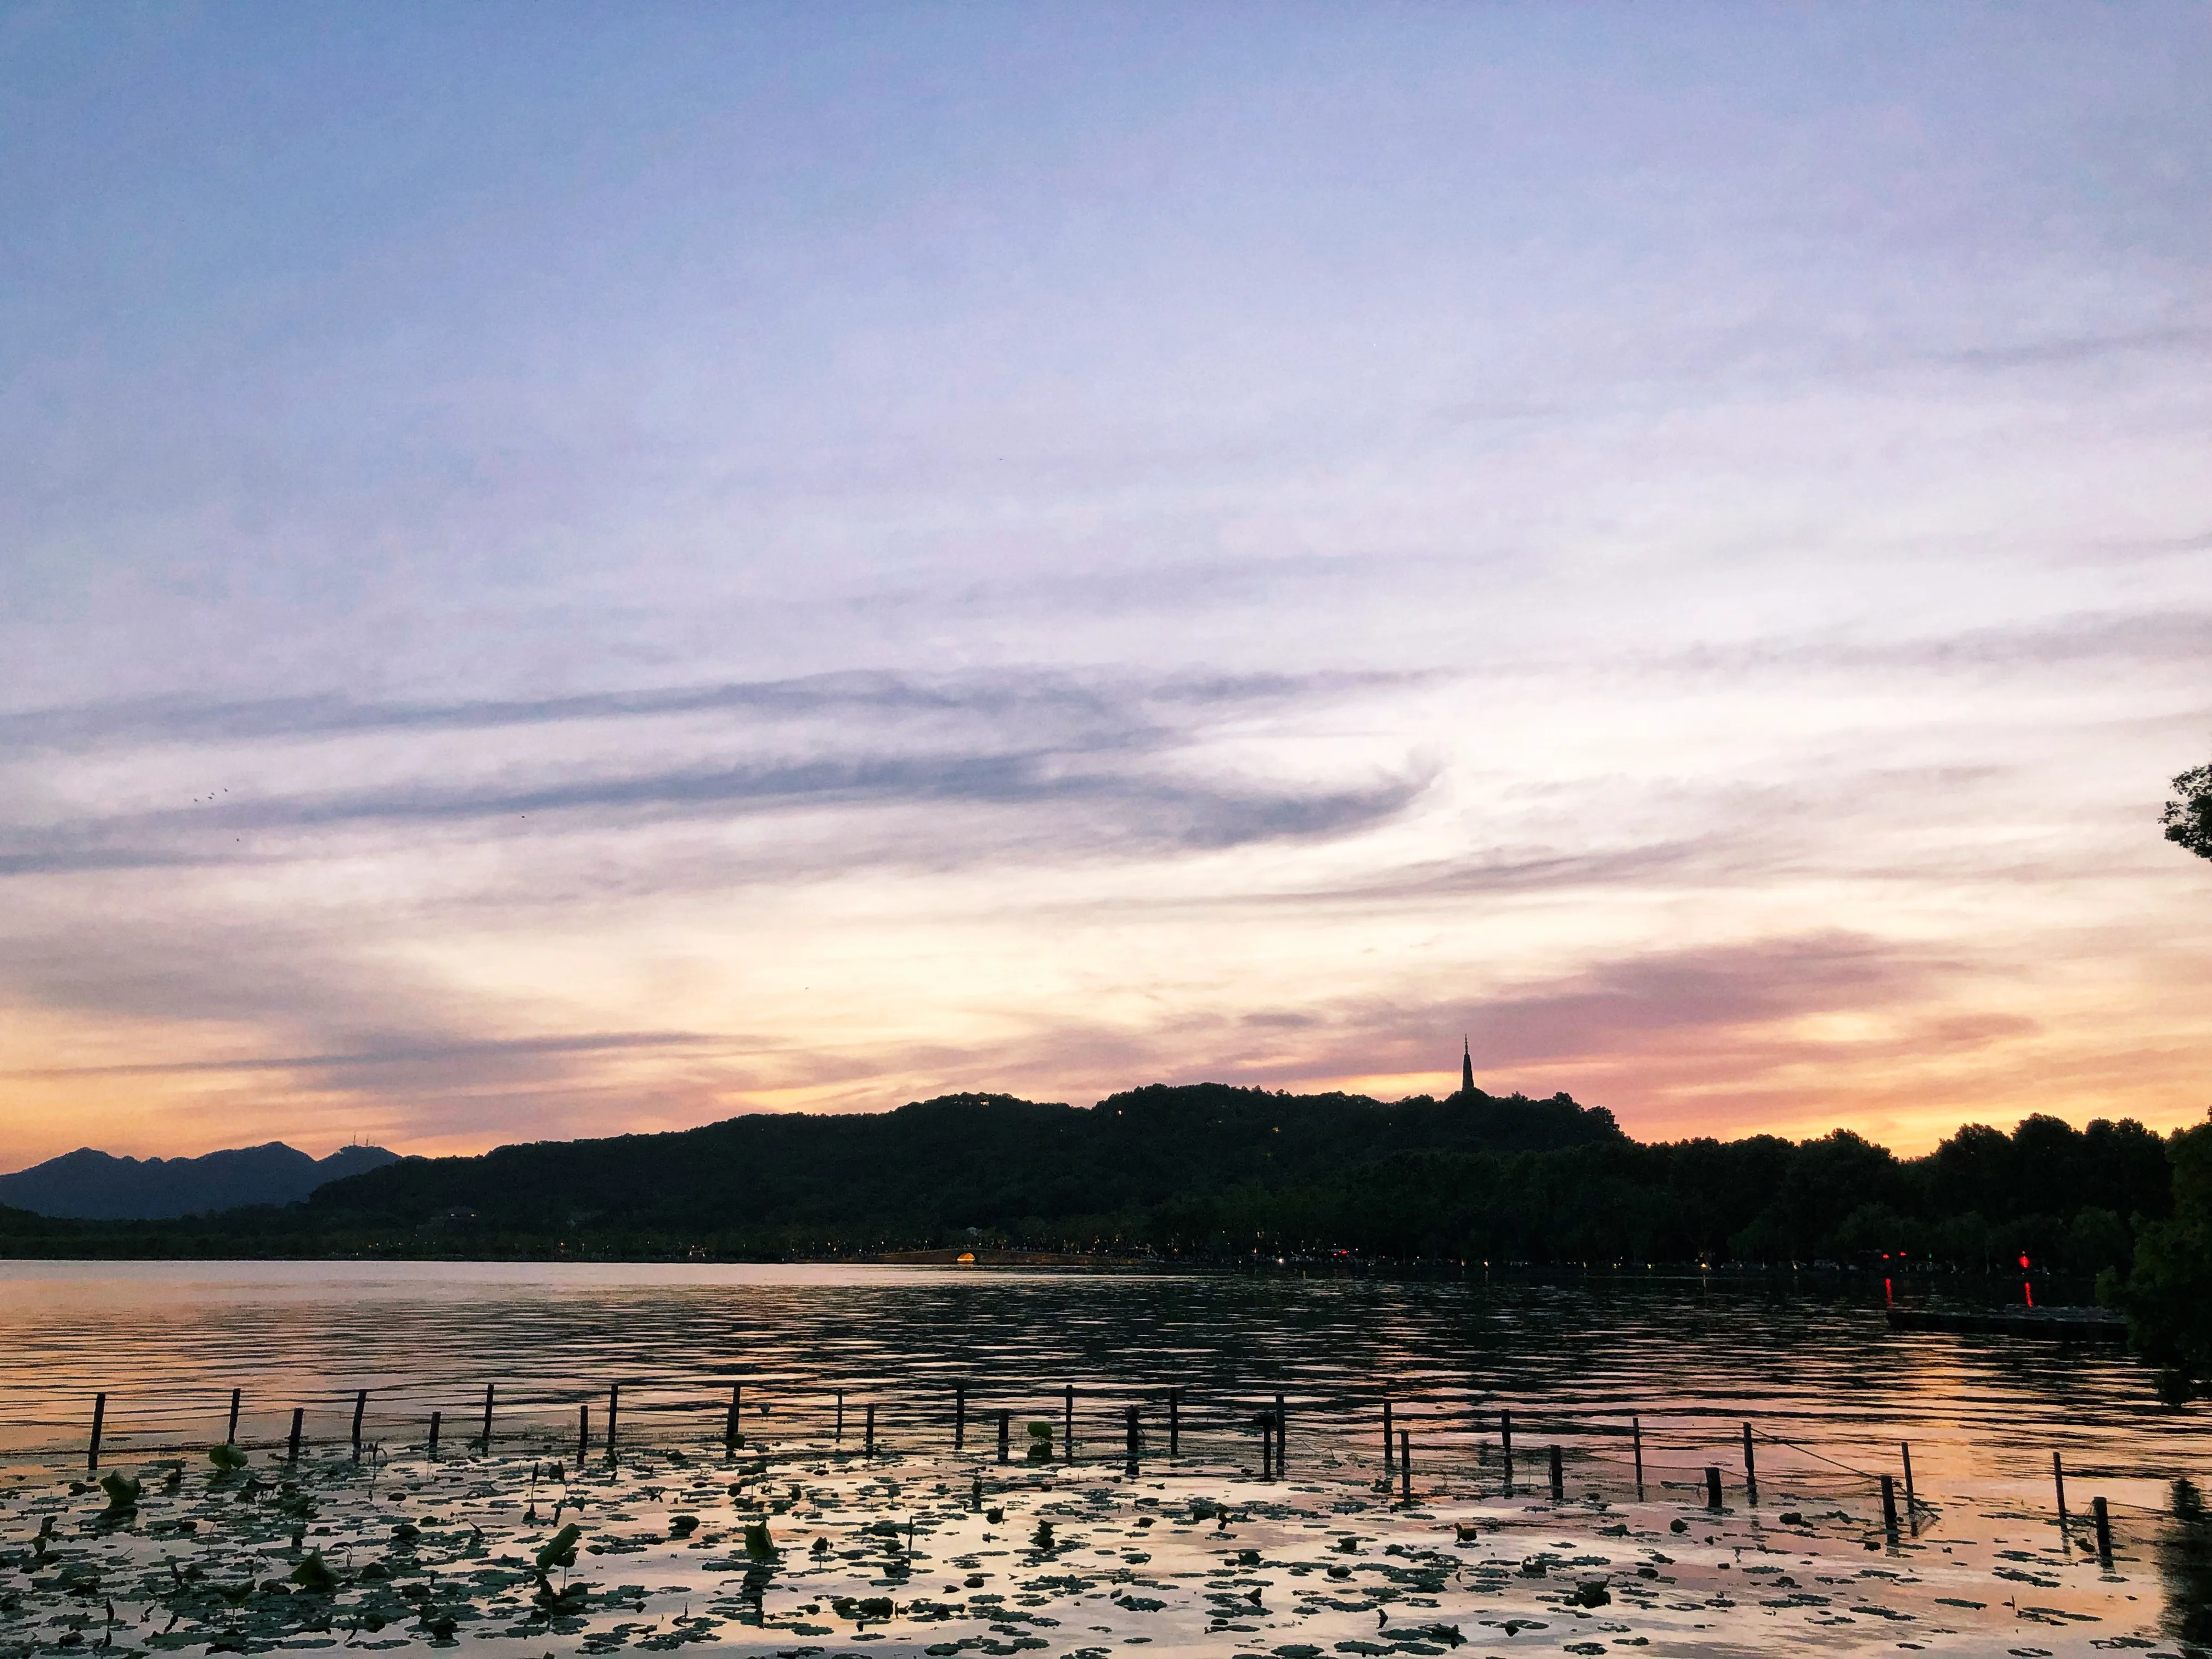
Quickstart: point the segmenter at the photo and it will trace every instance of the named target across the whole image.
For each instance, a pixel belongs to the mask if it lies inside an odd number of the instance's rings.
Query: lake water
[[[1257,1405],[1286,1396],[1292,1458],[1322,1445],[1345,1455],[1379,1447],[1379,1402],[1387,1396],[1426,1458],[1474,1460],[1496,1446],[1499,1408],[1512,1411],[1526,1475],[1554,1442],[1591,1480],[1623,1479],[1637,1417],[1652,1480],[1692,1478],[1708,1462],[1740,1475],[1741,1424],[1807,1449],[1761,1446],[1762,1466],[1893,1472],[1908,1440],[1921,1484],[2047,1489],[2054,1449],[2087,1490],[2156,1507],[2172,1477],[2212,1474],[2212,1413],[2160,1407],[2142,1366],[2115,1348],[1888,1330],[1875,1292],[1832,1283],[1662,1277],[1445,1281],[881,1267],[314,1262],[0,1263],[0,1452],[82,1452],[96,1391],[108,1394],[106,1443],[115,1457],[219,1439],[234,1387],[244,1393],[241,1440],[272,1442],[303,1407],[311,1444],[347,1437],[356,1390],[369,1389],[368,1437],[419,1442],[434,1409],[453,1439],[476,1431],[486,1383],[496,1387],[498,1434],[574,1440],[576,1407],[622,1383],[623,1433],[642,1443],[719,1440],[732,1382],[742,1385],[745,1427],[761,1434],[829,1431],[842,1390],[850,1434],[872,1402],[885,1444],[932,1447],[950,1436],[952,1386],[967,1385],[972,1448],[997,1410],[1059,1419],[1066,1385],[1078,1388],[1077,1440],[1103,1455],[1120,1445],[1127,1405],[1156,1432],[1173,1388],[1194,1447],[1237,1454]]]

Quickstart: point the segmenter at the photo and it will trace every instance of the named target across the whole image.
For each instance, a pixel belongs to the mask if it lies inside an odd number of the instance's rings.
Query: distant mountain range
[[[295,1204],[328,1182],[398,1162],[397,1155],[379,1146],[348,1146],[319,1161],[280,1141],[252,1147],[221,1151],[194,1158],[137,1159],[84,1147],[16,1173],[0,1176],[0,1204],[50,1217],[91,1219],[167,1219],[250,1206]]]

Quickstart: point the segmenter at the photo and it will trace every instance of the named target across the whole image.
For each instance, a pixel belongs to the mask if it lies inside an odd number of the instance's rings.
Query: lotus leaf
[[[556,1592],[548,1582],[541,1583],[534,1595],[548,1617],[569,1616],[584,1611],[588,1604],[589,1587],[580,1583],[570,1584]]]
[[[290,1580],[311,1594],[328,1595],[338,1587],[338,1579],[324,1561],[321,1551],[318,1548],[309,1553],[289,1575]]]
[[[100,1486],[108,1498],[107,1510],[109,1514],[123,1514],[136,1509],[143,1492],[143,1482],[137,1479],[125,1476],[118,1472],[112,1472],[100,1478]]]
[[[555,1567],[568,1568],[575,1564],[581,1530],[576,1524],[571,1523],[565,1526],[536,1552],[533,1559],[536,1569],[542,1581]]]

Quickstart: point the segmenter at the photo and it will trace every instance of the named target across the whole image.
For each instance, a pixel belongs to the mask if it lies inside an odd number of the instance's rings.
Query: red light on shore
[[[2030,1257],[2023,1252],[2019,1258],[2019,1265],[2022,1270],[2028,1270],[2031,1265]]]

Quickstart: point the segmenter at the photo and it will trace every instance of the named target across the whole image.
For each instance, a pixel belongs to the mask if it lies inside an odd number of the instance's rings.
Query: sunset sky
[[[2117,5],[0,5],[0,1169],[88,1145],[143,1156],[283,1139],[319,1155],[355,1137],[416,1152],[699,1123],[752,1109],[872,1110],[961,1089],[1079,1103],[1155,1079],[1401,1095],[1454,1087],[1464,1034],[1482,1085],[1606,1104],[1639,1138],[1854,1128],[1917,1152],[1962,1121],[2129,1115],[2170,1129],[2212,1107],[2212,869],[2160,837],[2168,779],[2212,757],[2212,21],[2180,1]]]

